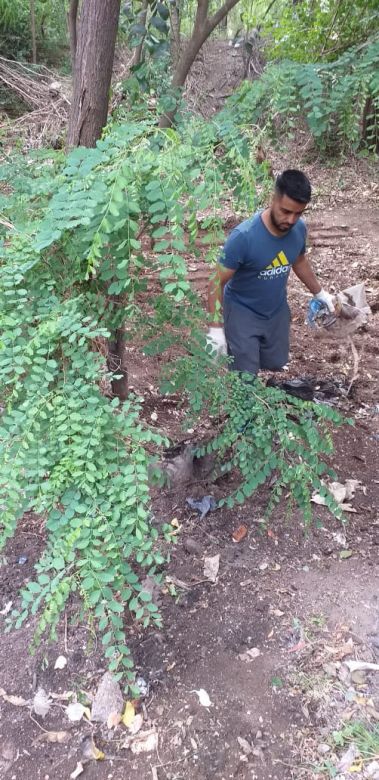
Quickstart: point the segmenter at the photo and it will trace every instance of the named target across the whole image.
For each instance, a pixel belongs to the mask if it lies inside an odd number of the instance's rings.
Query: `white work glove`
[[[318,293],[314,296],[314,297],[321,302],[326,305],[326,306],[331,314],[335,311],[335,307],[333,301],[333,296],[328,292],[323,289]]]
[[[223,327],[210,327],[207,334],[206,340],[208,345],[212,347],[212,349],[216,354],[218,356],[227,354],[227,346]]]

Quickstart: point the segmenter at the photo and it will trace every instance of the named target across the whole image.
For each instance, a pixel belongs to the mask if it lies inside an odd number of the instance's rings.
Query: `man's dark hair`
[[[282,172],[276,179],[275,186],[276,192],[280,194],[281,196],[286,195],[290,198],[301,203],[308,203],[311,198],[311,185],[307,176],[299,170],[293,169],[289,169]]]

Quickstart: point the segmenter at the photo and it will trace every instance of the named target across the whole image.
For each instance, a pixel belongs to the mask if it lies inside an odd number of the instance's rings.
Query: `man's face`
[[[306,208],[307,204],[302,203],[294,200],[285,195],[280,195],[279,193],[275,193],[273,197],[270,210],[270,214],[273,225],[281,232],[288,232],[296,223],[303,213]]]

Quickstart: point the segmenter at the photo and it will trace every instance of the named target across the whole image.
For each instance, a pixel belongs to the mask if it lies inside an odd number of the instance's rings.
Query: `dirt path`
[[[160,597],[164,630],[140,632],[136,625],[130,625],[130,640],[139,673],[150,683],[143,711],[158,732],[158,750],[137,757],[121,747],[126,731],[94,731],[96,744],[106,752],[107,760],[88,763],[82,776],[97,780],[249,780],[310,780],[330,776],[345,748],[333,744],[332,732],[348,722],[379,719],[378,674],[347,675],[343,659],[378,660],[375,639],[379,631],[378,578],[379,537],[377,450],[379,431],[378,398],[378,331],[379,269],[376,249],[379,223],[377,192],[369,167],[322,170],[317,165],[307,166],[316,187],[315,203],[310,213],[312,256],[325,286],[333,290],[364,280],[375,314],[359,340],[360,374],[350,401],[337,400],[343,411],[355,417],[355,427],[340,430],[336,439],[335,468],[342,482],[349,477],[362,482],[352,502],[356,511],[344,528],[321,507],[315,507],[315,525],[304,535],[299,517],[278,510],[268,528],[261,521],[267,496],[264,489],[239,509],[216,511],[200,522],[184,501],[188,491],[160,493],[153,509],[158,522],[175,522],[180,526]],[[0,648],[0,687],[8,694],[30,699],[37,685],[49,692],[95,691],[103,669],[94,631],[68,623],[61,627],[58,645],[49,649],[43,644],[32,658],[27,651],[34,626],[30,623],[17,633],[3,637]],[[70,729],[59,700],[44,719],[31,720],[28,708],[0,698],[0,779],[59,780],[68,779],[81,755],[83,737],[91,731],[91,725],[82,723]],[[347,345],[319,345],[303,324],[307,301],[294,281],[289,292],[293,313],[292,356],[289,375],[346,381],[351,373],[351,356]],[[29,518],[5,552],[0,583],[0,611],[4,611],[30,573],[42,542],[39,518]],[[156,379],[160,361],[149,361],[131,350],[133,383],[146,397],[146,409],[158,409],[158,425],[169,431],[179,424],[176,410],[159,401]],[[204,557],[220,554],[219,575],[214,585],[203,581]],[[41,740],[42,729],[69,731],[66,744],[52,744]],[[217,499],[228,485],[196,486],[191,495],[212,492]],[[205,267],[197,261],[193,275],[200,292],[205,291]],[[243,522],[249,531],[244,541],[235,544],[231,534]],[[66,670],[54,671],[54,660],[63,652],[69,661]],[[213,704],[203,707],[195,691],[204,688]],[[366,778],[366,762],[350,776]],[[279,162],[281,167],[289,163],[285,153]],[[22,554],[28,562],[18,563]]]

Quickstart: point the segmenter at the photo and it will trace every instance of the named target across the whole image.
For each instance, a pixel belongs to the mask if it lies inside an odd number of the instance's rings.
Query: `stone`
[[[91,720],[97,722],[107,723],[108,717],[113,713],[122,714],[124,702],[120,687],[118,683],[109,672],[106,672],[102,678],[94,698],[91,714]]]

